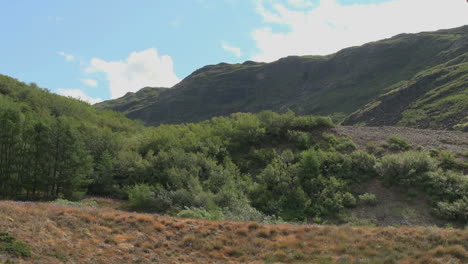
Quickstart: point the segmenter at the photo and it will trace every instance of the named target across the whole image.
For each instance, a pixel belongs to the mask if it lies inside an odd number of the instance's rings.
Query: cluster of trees
[[[76,100],[56,95],[38,87],[34,84],[27,85],[6,76],[0,75],[0,198],[27,199],[53,199],[60,197],[75,199],[84,194],[92,181],[93,175],[99,172],[102,165],[109,153],[117,153],[120,146],[119,139],[126,134],[133,133],[142,127],[140,123],[129,120],[118,114],[107,111],[96,111],[89,104]]]
[[[441,151],[425,152],[412,150],[410,145],[398,138],[392,138],[384,145],[360,152],[349,139],[334,136],[330,129],[334,126],[328,118],[308,116],[297,116],[291,112],[280,114],[268,111],[255,114],[239,113],[226,117],[217,117],[200,123],[147,127],[113,112],[99,111],[80,101],[55,95],[32,85],[27,85],[0,75],[0,197],[18,199],[76,199],[85,194],[107,196],[128,199],[132,209],[212,219],[253,220],[277,219],[269,216],[278,216],[285,220],[300,220],[317,219],[338,216],[344,208],[356,206],[357,197],[366,197],[370,195],[355,192],[352,187],[377,176],[388,185],[418,186],[430,196],[435,211],[442,217],[457,220],[468,220],[468,179],[462,172],[468,167],[449,153]]]

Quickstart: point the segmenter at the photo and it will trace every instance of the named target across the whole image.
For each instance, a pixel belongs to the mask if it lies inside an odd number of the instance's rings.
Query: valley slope
[[[299,114],[330,115],[333,119],[341,121],[351,113],[356,112],[346,120],[345,124],[390,125],[401,125],[419,127],[444,128],[462,128],[466,120],[467,107],[462,104],[466,101],[467,82],[466,75],[466,60],[468,49],[468,25],[460,28],[415,34],[400,34],[392,38],[370,43],[357,47],[348,48],[327,56],[290,56],[271,63],[260,63],[249,61],[239,64],[225,64],[209,65],[197,70],[171,89],[156,89],[146,88],[134,94],[128,94],[121,98],[96,104],[97,108],[114,110],[122,112],[132,119],[139,119],[150,125],[201,121],[215,116],[226,115],[236,112],[258,112],[264,110],[271,110],[281,112],[291,110]],[[453,104],[447,114],[440,113],[441,109]],[[379,116],[380,111],[387,111],[389,116]],[[379,109],[375,107],[378,101],[384,101]]]

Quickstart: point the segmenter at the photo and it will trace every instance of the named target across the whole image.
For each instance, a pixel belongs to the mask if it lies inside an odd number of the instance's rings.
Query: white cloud
[[[306,10],[292,10],[281,4],[268,4],[272,2],[259,0],[257,4],[257,11],[267,25],[265,27],[254,30],[253,37],[260,52],[254,56],[252,60],[269,62],[290,55],[321,55],[333,53],[343,48],[362,44],[390,37],[402,33],[413,33],[460,26],[468,24],[468,6],[465,0],[396,0],[375,4],[340,5],[334,0],[321,0],[317,7]],[[290,29],[286,32],[277,32],[272,28],[273,24],[285,26]],[[303,0],[288,0],[290,5],[310,2]]]
[[[223,49],[234,54],[235,56],[240,57],[241,57],[242,53],[240,48],[238,47],[231,46],[224,42],[221,43]]]
[[[87,73],[100,72],[105,73],[108,80],[112,99],[120,97],[124,95],[128,92],[135,92],[146,86],[157,87],[171,87],[180,81],[174,72],[173,67],[173,62],[170,56],[165,55],[159,56],[155,47],[138,52],[132,52],[125,61],[108,61],[98,58],[92,58],[90,65],[86,70]]]
[[[59,88],[61,89],[57,89],[58,94],[65,96],[71,97],[85,101],[91,104],[93,104],[98,103],[104,101],[100,98],[93,98],[84,93],[82,90],[78,89],[63,89]]]
[[[306,8],[314,6],[312,5],[314,4],[310,1],[306,0],[288,0],[288,3],[292,6],[296,8]]]
[[[62,56],[64,57],[66,61],[73,61],[75,59],[74,55],[60,51],[58,52],[57,53],[57,54]]]
[[[93,79],[82,79],[84,78],[78,80],[82,81],[81,82],[88,86],[95,87],[97,86],[97,81]]]

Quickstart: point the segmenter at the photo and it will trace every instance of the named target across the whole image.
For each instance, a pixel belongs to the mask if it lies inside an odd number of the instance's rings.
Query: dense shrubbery
[[[395,184],[409,186],[420,184],[428,172],[435,170],[435,162],[427,153],[410,151],[408,152],[404,152],[400,154],[395,154],[384,156],[380,161],[377,167],[377,170],[386,184],[391,185]]]
[[[442,158],[438,168],[436,160],[430,157],[428,153],[410,151],[397,154],[387,155],[382,158],[378,164],[377,170],[385,182],[390,185],[400,185],[408,187],[416,187],[427,193],[434,205],[435,211],[439,216],[448,219],[464,221],[468,221],[468,175],[464,175],[459,166],[458,162],[453,161],[447,162],[445,158]],[[445,157],[451,155],[444,154]]]
[[[384,144],[393,154],[384,155],[384,149],[377,151],[378,159],[370,153],[358,150],[350,139],[335,136],[330,129],[333,125],[327,117],[297,116],[291,112],[281,114],[268,111],[255,114],[237,113],[227,117],[220,117],[194,124],[169,125],[147,128],[113,113],[97,111],[85,103],[51,94],[34,86],[28,86],[0,76],[0,84],[7,83],[15,87],[0,95],[0,197],[24,199],[76,199],[85,194],[110,196],[128,199],[131,209],[197,218],[271,222],[280,220],[297,221],[324,219],[338,215],[345,208],[353,207],[360,202],[372,202],[371,197],[360,196],[357,202],[351,187],[378,176],[388,185],[419,187],[430,195],[435,210],[440,216],[452,219],[466,219],[467,181],[462,171],[467,165],[445,151],[434,151],[430,154],[416,151],[394,153],[410,149],[404,140],[392,137]]]

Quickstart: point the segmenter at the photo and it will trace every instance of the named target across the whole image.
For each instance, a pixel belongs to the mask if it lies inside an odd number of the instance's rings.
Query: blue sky
[[[129,91],[136,91],[144,86],[161,86],[170,87],[200,67],[221,62],[238,63],[246,60],[271,61],[289,55],[316,55],[333,53],[342,48],[388,37],[404,32],[408,33],[454,27],[468,24],[468,5],[465,0],[237,0],[83,0],[76,1],[53,0],[0,0],[2,8],[0,23],[2,38],[0,42],[0,72],[26,82],[34,82],[57,93],[80,98],[92,102],[120,97]]]

